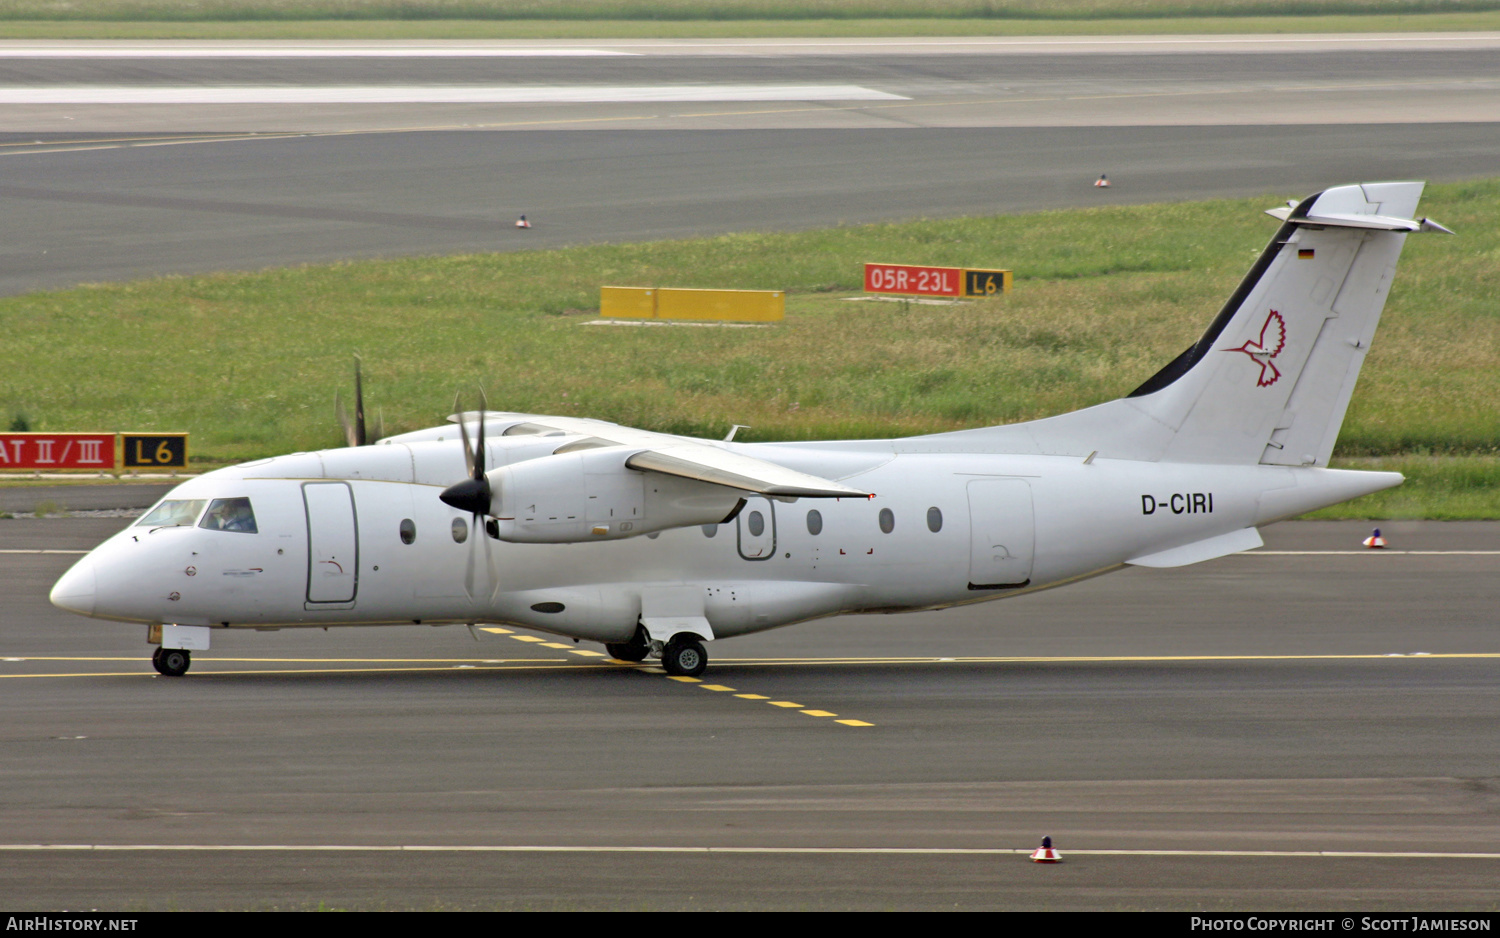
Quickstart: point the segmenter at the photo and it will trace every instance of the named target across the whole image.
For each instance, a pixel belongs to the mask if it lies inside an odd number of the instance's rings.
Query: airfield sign
[[[1012,278],[1010,270],[870,263],[866,263],[864,276],[865,292],[879,294],[940,297],[986,296],[1010,291]]]

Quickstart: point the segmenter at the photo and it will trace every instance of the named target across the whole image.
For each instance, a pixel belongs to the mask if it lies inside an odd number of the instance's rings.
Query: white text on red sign
[[[40,470],[59,469],[112,469],[116,460],[116,434],[46,433],[0,433],[0,468]]]
[[[880,264],[866,263],[865,268],[865,292],[956,297],[962,295],[962,268]]]

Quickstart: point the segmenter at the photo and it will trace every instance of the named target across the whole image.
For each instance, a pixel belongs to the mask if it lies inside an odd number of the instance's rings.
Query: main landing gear
[[[164,676],[179,677],[185,674],[189,669],[191,662],[190,652],[185,649],[171,649],[158,647],[153,654],[152,663],[156,670]]]
[[[697,636],[681,632],[666,643],[662,651],[662,664],[668,674],[676,676],[689,676],[696,677],[705,671],[708,661],[706,650]]]
[[[606,643],[605,647],[609,654],[617,660],[629,662],[642,662],[649,654],[651,649],[642,629],[638,628],[635,634],[630,641],[623,643]]]
[[[701,639],[696,635],[684,632],[676,635],[659,648],[662,665],[668,674],[676,676],[697,676],[703,674],[708,662],[708,657]],[[606,650],[615,659],[628,662],[640,662],[652,655],[654,643],[648,640],[644,629],[639,629],[630,641],[623,643],[605,643]]]

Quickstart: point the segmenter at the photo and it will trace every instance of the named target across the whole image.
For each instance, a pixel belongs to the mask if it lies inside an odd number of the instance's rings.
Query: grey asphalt
[[[1131,44],[1125,54],[1101,39],[1053,46],[1041,40],[968,46],[904,41],[613,43],[635,57],[452,57],[453,43],[420,58],[226,58],[201,43],[202,56],[164,59],[162,45],[119,44],[119,58],[66,57],[80,43],[0,45],[0,88],[114,86],[490,84],[528,87],[843,83],[906,96],[895,102],[746,102],[465,105],[0,105],[0,206],[8,225],[0,256],[0,294],[136,277],[398,255],[490,251],[1105,204],[1241,195],[1296,196],[1339,182],[1394,178],[1457,180],[1492,174],[1500,158],[1500,36],[1347,41],[1349,37]],[[530,231],[511,227],[522,212],[535,223]],[[1115,182],[1108,191],[1091,186],[1101,172]],[[16,58],[15,47],[59,56]]]
[[[0,553],[6,600],[0,607],[0,856],[0,897],[24,909],[293,908],[962,908],[1492,910],[1500,860],[1415,855],[1500,853],[1494,742],[1500,669],[1493,554],[1326,553],[1356,547],[1368,525],[1284,524],[1267,530],[1267,549],[1324,552],[1236,556],[1177,571],[1128,570],[1057,591],[940,613],[835,618],[713,646],[715,690],[513,639],[447,627],[219,634],[183,680],[154,677],[141,627],[92,622],[51,608],[45,594],[76,554]],[[1402,52],[1396,40],[1214,54],[1168,46],[977,52],[805,45],[793,51],[661,44],[640,60],[344,62],[118,59],[0,60],[0,84],[385,81],[850,81],[912,98],[886,106],[820,104],[157,108],[0,108],[1,293],[144,275],[374,256],[487,250],[1220,195],[1294,194],[1362,178],[1460,179],[1493,174],[1498,153],[1495,38]],[[0,551],[85,550],[124,523],[116,518],[0,519]],[[1495,524],[1385,524],[1393,550],[1500,550]],[[1017,854],[931,852],[1032,848],[1043,833],[1055,837],[1068,862],[1041,868]],[[275,848],[203,852],[18,849],[61,844]],[[393,846],[590,848],[570,853],[379,852]],[[68,486],[56,503],[131,501],[149,500],[160,489],[74,494]],[[1171,851],[1302,851],[1302,856],[1162,855]],[[652,848],[763,848],[767,853],[645,852]],[[40,496],[0,488],[0,506]],[[509,227],[523,210],[538,223],[527,233]],[[929,853],[826,853],[856,847]]]
[[[1418,177],[1442,182],[1486,175],[1500,165],[1500,123],[1340,125],[1313,132],[1295,127],[979,128],[864,130],[631,130],[368,134],[248,140],[172,147],[90,150],[0,158],[0,206],[11,232],[0,247],[0,294],[162,274],[262,267],[360,257],[514,250],[596,242],[661,239],[737,231],[801,229],[846,223],[1226,196],[1266,195],[1269,205],[1338,181]],[[1101,171],[1109,173],[1115,188],[1100,191],[1091,186]],[[522,212],[535,222],[531,231],[511,227]]]
[[[1267,529],[1267,550],[1319,550],[1318,555],[1241,555],[1178,571],[1129,570],[1049,593],[939,613],[836,618],[715,645],[708,679],[735,692],[713,691],[496,635],[477,644],[462,627],[219,634],[183,680],[152,677],[140,627],[94,622],[53,610],[44,595],[70,555],[0,554],[13,597],[0,616],[0,695],[4,711],[1,822],[7,844],[342,846],[344,851],[60,852],[0,848],[0,894],[29,908],[288,908],[327,904],[382,908],[1064,908],[1453,910],[1490,908],[1499,859],[1419,859],[1418,853],[1494,854],[1500,839],[1492,727],[1500,716],[1500,632],[1495,623],[1497,555],[1353,553],[1368,528],[1360,523],[1289,523]],[[1385,526],[1393,550],[1499,550],[1500,524],[1408,522]],[[97,518],[0,521],[0,545],[82,550],[122,524]],[[919,852],[1031,848],[1045,832],[1065,851],[1065,867],[1045,872],[1018,854]],[[579,853],[380,853],[391,845],[585,848]],[[1373,857],[1172,857],[1166,851],[1371,851]],[[856,728],[733,695],[752,693],[874,724]],[[641,853],[641,848],[764,848],[769,854]],[[829,854],[825,848],[911,849],[917,853]],[[1127,856],[1068,855],[1068,849],[1141,851]]]

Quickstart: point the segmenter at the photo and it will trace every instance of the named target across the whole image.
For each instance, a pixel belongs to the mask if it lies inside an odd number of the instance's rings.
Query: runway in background
[[[0,43],[0,205],[9,233],[0,249],[0,294],[153,275],[411,254],[501,250],[1130,202],[1306,192],[1346,181],[1389,178],[1460,179],[1492,174],[1500,159],[1500,37],[1280,37],[1257,39],[734,42],[404,44]],[[395,101],[428,94],[495,99],[462,103]],[[179,103],[117,103],[131,95],[178,96]],[[642,100],[651,88],[693,100]],[[1115,183],[1103,194],[1090,185],[1102,171]],[[521,212],[536,224],[529,232],[510,227]],[[305,103],[308,93],[341,103]],[[216,95],[249,103],[202,102]]]

